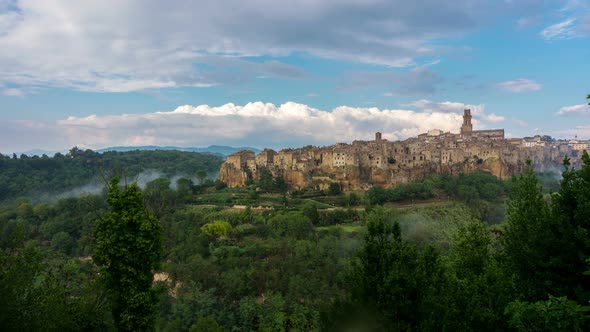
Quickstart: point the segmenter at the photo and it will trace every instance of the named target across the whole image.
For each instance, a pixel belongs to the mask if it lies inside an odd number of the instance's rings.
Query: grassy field
[[[365,230],[365,226],[364,225],[356,224],[347,224],[345,225],[340,225],[326,226],[316,227],[316,230],[319,231],[335,229],[339,229],[346,233],[359,233],[364,231]]]

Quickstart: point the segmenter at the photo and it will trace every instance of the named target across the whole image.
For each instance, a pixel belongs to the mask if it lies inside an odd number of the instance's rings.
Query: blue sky
[[[151,145],[204,146],[215,144],[280,148],[368,139],[379,129],[390,140],[407,138],[434,128],[458,132],[463,108],[473,109],[475,128],[505,128],[508,135],[518,137],[546,134],[561,138],[590,138],[590,109],[585,98],[590,91],[590,0],[510,0],[404,1],[392,0],[214,1],[130,1],[0,0],[0,153],[21,152],[35,148],[58,151],[71,147],[98,148],[119,145]]]

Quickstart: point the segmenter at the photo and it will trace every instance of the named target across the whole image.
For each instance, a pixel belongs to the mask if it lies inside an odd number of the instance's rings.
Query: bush
[[[217,220],[206,224],[201,227],[201,231],[208,237],[214,239],[219,239],[227,237],[232,227],[230,223],[225,221]]]
[[[275,216],[268,221],[269,226],[273,235],[279,237],[289,237],[297,239],[306,239],[315,231],[309,218],[297,211],[293,211],[286,213],[282,213]]]
[[[328,190],[328,194],[334,196],[340,195],[341,194],[341,190],[340,185],[339,183],[331,183],[329,186]]]

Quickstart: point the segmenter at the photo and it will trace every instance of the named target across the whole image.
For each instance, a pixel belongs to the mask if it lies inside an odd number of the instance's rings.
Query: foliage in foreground
[[[480,202],[435,204],[423,207],[320,210],[313,204],[305,204],[300,208],[255,212],[251,209],[237,210],[191,206],[192,192],[181,185],[171,190],[169,181],[160,181],[146,187],[144,200],[149,210],[157,212],[163,231],[163,251],[161,260],[164,291],[157,293],[155,329],[165,331],[211,330],[216,331],[306,331],[353,329],[369,331],[394,330],[458,330],[501,331],[588,330],[587,307],[588,282],[587,219],[590,157],[583,169],[566,171],[562,184],[549,203],[544,198],[533,173],[526,173],[516,178],[508,201],[508,220],[505,224],[489,226],[481,222]],[[84,256],[93,251],[96,256],[102,249],[95,249],[92,239],[98,240],[102,221],[150,219],[140,205],[140,190],[134,189],[127,202],[116,200],[134,212],[107,206],[100,196],[67,199],[54,204],[31,204],[25,201],[0,208],[0,295],[7,300],[0,304],[1,330],[106,330],[115,328],[115,317],[110,315],[106,300],[106,280],[97,278],[97,268]],[[145,295],[146,307],[152,306],[151,297]],[[30,312],[19,308],[35,308]],[[114,196],[122,198],[123,191]]]
[[[156,316],[157,292],[152,288],[153,278],[153,272],[159,265],[162,252],[161,235],[161,228],[158,221],[152,216],[147,214],[143,201],[143,196],[138,186],[134,184],[121,190],[119,186],[119,180],[115,176],[110,184],[108,199],[110,210],[95,225],[96,246],[93,256],[94,262],[101,267],[101,277],[104,281],[111,301],[113,317],[118,330],[127,331],[149,330],[153,326]]]

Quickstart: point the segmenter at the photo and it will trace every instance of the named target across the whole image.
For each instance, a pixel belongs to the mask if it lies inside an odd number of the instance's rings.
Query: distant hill
[[[95,150],[96,152],[101,153],[109,151],[113,151],[122,152],[140,150],[174,150],[190,152],[210,153],[215,154],[219,154],[225,156],[237,152],[241,150],[249,150],[254,151],[257,155],[261,150],[255,148],[249,147],[234,147],[224,146],[212,145],[205,148],[185,147],[181,147],[167,146],[163,147],[159,146],[122,146],[110,147],[102,149]]]

